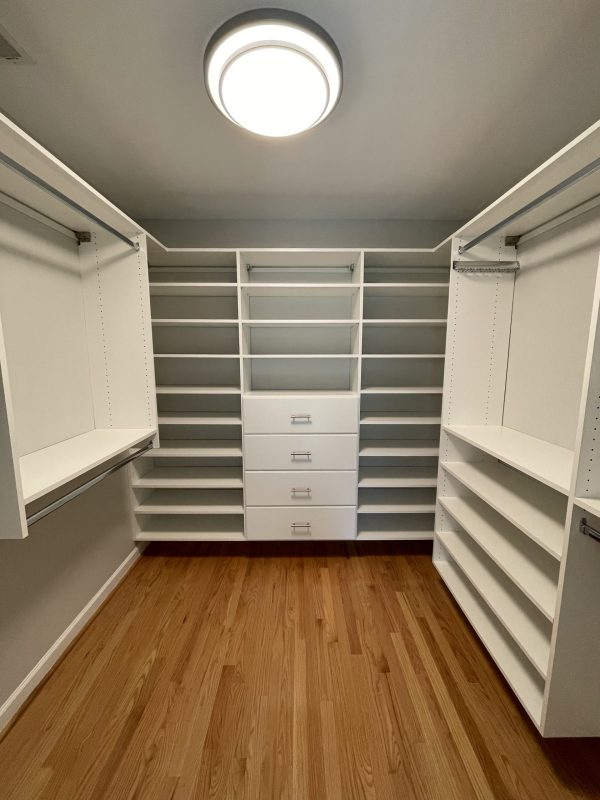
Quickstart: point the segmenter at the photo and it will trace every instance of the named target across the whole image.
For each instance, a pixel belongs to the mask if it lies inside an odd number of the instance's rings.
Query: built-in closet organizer
[[[600,583],[600,497],[598,434],[600,414],[600,340],[597,327],[599,304],[600,207],[597,200],[580,205],[586,194],[599,196],[599,178],[578,182],[576,193],[568,193],[477,243],[471,240],[591,161],[589,144],[565,150],[468,225],[453,241],[447,345],[434,560],[441,576],[538,729],[546,736],[600,736],[600,627],[598,607]]]
[[[69,496],[152,441],[156,433],[156,420],[145,235],[141,229],[4,117],[0,117],[1,186],[0,205],[0,539],[27,537],[28,527]]]
[[[255,251],[165,250],[154,246],[150,258],[150,282],[161,445],[135,464],[133,490],[139,539],[396,539],[433,538],[448,288],[449,250],[267,250]]]

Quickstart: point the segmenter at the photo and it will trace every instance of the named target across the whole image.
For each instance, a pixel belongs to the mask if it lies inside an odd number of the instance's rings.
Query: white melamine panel
[[[217,466],[213,467],[190,466],[180,467],[165,467],[155,466],[148,471],[135,476],[132,481],[132,487],[137,488],[181,488],[226,489],[243,487],[242,467]]]
[[[368,325],[363,328],[363,337],[362,350],[363,354],[444,354],[445,350],[446,332],[445,326],[440,325],[430,326],[425,325],[403,326]]]
[[[254,289],[252,294],[245,291],[241,294],[244,305],[244,319],[259,320],[349,320],[357,317],[358,299],[358,292],[339,289],[315,289],[311,291],[307,289],[266,289]]]
[[[222,283],[237,285],[237,276],[235,263],[230,266],[157,266],[152,263],[152,259],[149,254],[149,273],[151,282],[197,283],[207,284]]]
[[[160,319],[205,320],[215,319],[236,320],[238,315],[237,296],[213,296],[207,297],[183,295],[160,295],[151,297],[152,317]]]
[[[247,506],[347,506],[356,504],[357,488],[357,471],[331,471],[327,472],[311,471],[257,472],[245,471],[245,497]]]
[[[564,496],[502,464],[491,460],[470,463],[446,462],[442,464],[443,469],[458,480],[554,557],[560,559],[563,547],[565,522],[567,510],[567,500]]]
[[[192,358],[180,357],[176,358],[156,358],[156,378],[158,386],[179,386],[198,387],[203,386],[208,388],[219,386],[239,387],[240,375],[238,358],[218,358],[196,357]]]
[[[440,497],[439,501],[443,507],[514,583],[533,604],[550,620],[554,619],[557,597],[558,573],[558,564],[551,556],[536,545],[478,498],[471,496],[466,498],[450,497]]]
[[[433,536],[434,515],[425,513],[414,514],[408,513],[379,513],[375,514],[365,513],[358,516],[358,539],[363,540],[431,540]]]
[[[355,391],[357,382],[357,357],[295,357],[245,357],[244,364],[246,391],[269,391],[273,392],[284,391],[296,392],[303,391]]]
[[[358,514],[433,514],[435,510],[435,489],[425,488],[359,488]]]
[[[437,487],[437,466],[368,466],[361,466],[359,473],[359,488],[372,488]]]
[[[257,540],[279,539],[283,540],[340,539],[354,539],[356,534],[356,512],[354,506],[347,507],[339,506],[337,507],[304,507],[299,509],[294,507],[251,507],[246,509],[246,531],[248,539]]]
[[[0,317],[2,321],[6,359],[14,419],[14,450],[19,457],[89,431],[95,426],[81,273],[76,241],[5,205],[0,205]]]
[[[445,548],[529,659],[541,676],[545,678],[548,670],[552,625],[521,593],[485,553],[474,542],[469,536],[460,531],[437,533],[440,540]]]
[[[17,455],[14,449],[14,423],[6,363],[1,324],[0,325],[0,539],[16,539],[26,537],[28,532],[25,517],[20,472]]]
[[[569,493],[573,463],[573,452],[564,448],[505,427],[492,425],[483,426],[471,425],[467,426],[453,425],[446,425],[444,430],[537,480],[564,494]]]
[[[244,327],[244,354],[260,355],[339,354],[352,354],[357,352],[356,346],[358,326],[352,325],[342,326],[338,325],[321,327],[305,325],[288,326],[284,324],[279,326]]]
[[[141,429],[97,429],[66,440],[51,446],[21,457],[20,464],[24,501],[28,503],[95,468],[142,442],[153,437],[155,428]]]
[[[238,326],[212,326],[208,327],[180,325],[178,326],[170,325],[168,326],[155,326],[153,334],[154,346],[154,354],[163,354],[176,353],[183,354],[239,354]]]
[[[534,722],[539,727],[541,723],[544,681],[518,646],[506,632],[504,628],[460,569],[452,561],[435,561],[434,564],[469,621],[479,636],[508,682]]]
[[[276,395],[271,397],[255,397],[248,395],[244,397],[244,429],[247,434],[276,433],[358,433],[358,396],[335,397],[300,395],[296,397]]]
[[[316,435],[306,434],[304,435],[244,435],[244,462],[246,470],[258,470],[262,471],[275,470],[355,470],[357,466],[357,435]]]
[[[438,455],[439,451],[439,446],[437,440],[417,439],[389,439],[373,440],[361,438],[360,445],[360,457],[378,457],[382,456],[405,457],[433,457]]]
[[[142,514],[213,515],[240,515],[244,513],[242,490],[229,489],[158,488],[152,491],[143,498],[135,508],[135,514]]]
[[[574,448],[600,246],[600,210],[596,209],[519,246],[518,255],[521,270],[516,279],[506,390],[504,425],[568,449]],[[536,399],[532,403],[532,391]]]
[[[243,515],[169,515],[154,515],[142,516],[138,518],[139,530],[136,536],[136,541],[241,541],[245,540]]]
[[[204,282],[196,283],[188,281],[184,282],[154,281],[150,283],[150,292],[151,296],[169,296],[206,297],[225,297],[229,296],[234,297],[237,295],[237,288],[236,284],[224,283],[214,283]]]

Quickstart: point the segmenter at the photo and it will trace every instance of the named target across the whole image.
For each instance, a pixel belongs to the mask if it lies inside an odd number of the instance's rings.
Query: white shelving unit
[[[461,254],[458,249],[588,163],[600,154],[600,129],[596,125],[459,231],[452,241],[452,260],[460,268],[451,272],[434,551],[434,562],[443,580],[540,732],[545,736],[600,736],[600,694],[588,682],[600,669],[600,622],[597,610],[600,582],[600,544],[593,536],[600,528],[600,466],[597,441],[600,413],[600,338],[597,325],[600,302],[600,212],[597,201],[600,179],[596,173]],[[518,272],[499,271],[497,262],[518,262]],[[497,266],[485,273],[478,268],[481,262]],[[476,271],[460,271],[464,265]]]
[[[113,233],[15,171],[0,165],[3,194],[0,199],[0,464],[0,539],[19,539],[28,536],[27,520],[130,454],[132,450],[153,440],[157,432],[145,231],[8,120],[0,115],[0,150],[24,169],[113,229]]]

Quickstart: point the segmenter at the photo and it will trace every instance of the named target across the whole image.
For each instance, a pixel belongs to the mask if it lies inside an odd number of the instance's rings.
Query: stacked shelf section
[[[150,286],[157,394],[160,446],[135,464],[133,486],[135,516],[138,523],[138,541],[244,539],[240,340],[236,257],[234,252],[208,253],[196,253],[193,264],[150,266]]]
[[[434,560],[439,572],[534,722],[541,726],[545,687],[549,672],[552,634],[556,615],[560,567],[563,551],[573,453],[567,449],[502,426],[446,425],[443,430],[448,436],[448,459],[441,462],[442,480],[439,493],[440,514],[436,539],[446,557]]]
[[[423,255],[417,251],[365,252],[363,295],[363,317],[361,334],[361,392],[358,539],[433,539],[440,427],[449,278],[447,254],[443,253],[433,259],[430,253]]]

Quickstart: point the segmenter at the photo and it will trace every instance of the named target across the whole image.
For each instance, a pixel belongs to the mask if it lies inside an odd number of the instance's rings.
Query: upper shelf
[[[20,466],[24,502],[29,503],[123,453],[130,448],[154,436],[156,429],[96,429],[21,457]]]
[[[567,449],[503,426],[461,426],[447,425],[443,428],[448,432],[563,494],[569,495],[573,462],[573,452]]]

